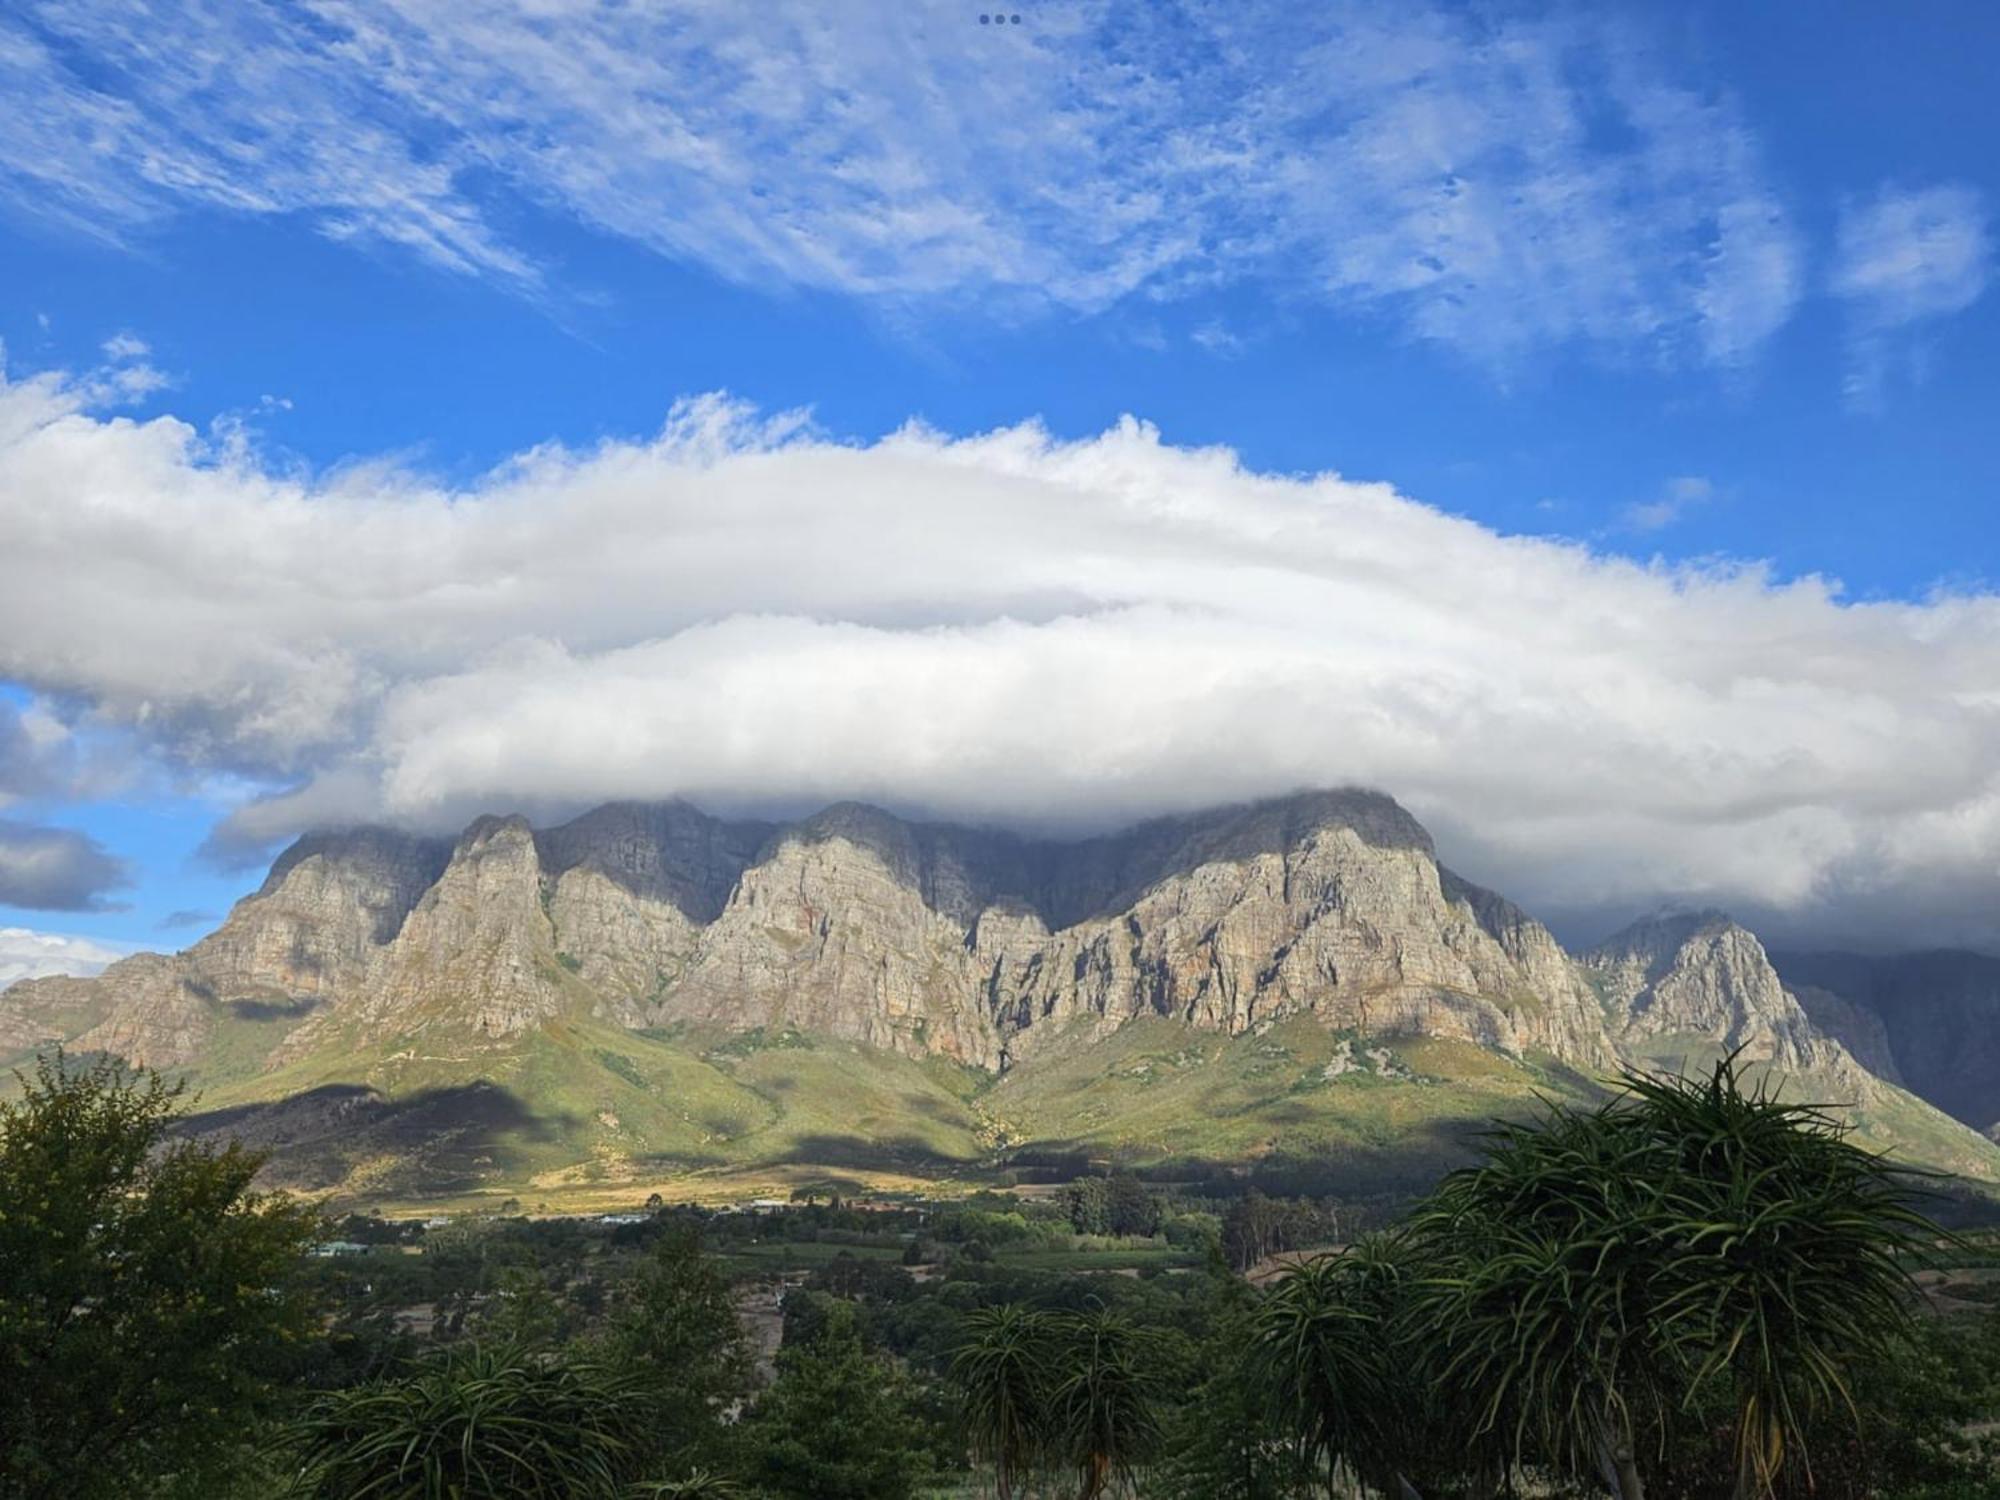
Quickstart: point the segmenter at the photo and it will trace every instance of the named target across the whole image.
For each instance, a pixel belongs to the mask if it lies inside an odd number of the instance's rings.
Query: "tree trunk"
[[[1110,1475],[1110,1461],[1107,1455],[1093,1452],[1085,1462],[1078,1500],[1098,1500],[1108,1486]]]
[[[1622,1444],[1614,1456],[1621,1500],[1644,1500],[1644,1490],[1630,1442]]]
[[[1599,1463],[1607,1483],[1620,1500],[1644,1500],[1644,1490],[1629,1435],[1601,1441],[1599,1449]]]
[[[1784,1431],[1770,1414],[1771,1406],[1754,1396],[1745,1401],[1740,1417],[1737,1444],[1738,1471],[1735,1492],[1736,1500],[1762,1500],[1769,1494],[1784,1455]]]

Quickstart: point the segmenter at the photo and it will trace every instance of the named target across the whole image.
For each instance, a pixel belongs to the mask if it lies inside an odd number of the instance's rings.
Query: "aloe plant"
[[[300,1494],[329,1500],[459,1500],[502,1495],[525,1500],[613,1500],[646,1454],[655,1400],[646,1381],[597,1363],[562,1359],[520,1347],[471,1346],[434,1359],[414,1374],[336,1392],[320,1400],[302,1420]]]
[[[1096,1500],[1131,1475],[1137,1465],[1150,1454],[1160,1435],[1157,1413],[1156,1369],[1149,1337],[1116,1312],[1098,1309],[1057,1319],[1058,1374],[1050,1393],[1052,1434],[1056,1448],[1074,1466],[1079,1478],[1078,1500]]]
[[[958,1390],[967,1433],[975,1456],[994,1465],[998,1500],[1011,1500],[1015,1480],[1040,1457],[1050,1446],[1051,1324],[1048,1317],[1014,1304],[1004,1304],[976,1311],[968,1320],[968,1339],[954,1354],[950,1375]]]
[[[1720,1385],[1729,1389],[1736,1416],[1737,1496],[1767,1496],[1792,1458],[1808,1463],[1803,1440],[1813,1414],[1847,1398],[1846,1371],[1908,1330],[1913,1307],[1905,1265],[1939,1231],[1909,1205],[1911,1182],[1895,1165],[1854,1145],[1826,1112],[1747,1086],[1733,1056],[1702,1079],[1627,1073],[1619,1096],[1597,1110],[1552,1109],[1541,1123],[1497,1127],[1481,1164],[1449,1176],[1413,1219],[1412,1230],[1440,1266],[1421,1289],[1419,1326],[1441,1357],[1441,1385],[1476,1433],[1504,1435],[1516,1460],[1535,1457],[1569,1471],[1598,1472],[1623,1500],[1643,1500],[1643,1446]]]

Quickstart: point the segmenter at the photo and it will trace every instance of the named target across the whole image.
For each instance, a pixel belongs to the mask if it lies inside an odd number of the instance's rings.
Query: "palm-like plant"
[[[1458,1411],[1445,1411],[1436,1400],[1441,1370],[1422,1328],[1415,1326],[1416,1294],[1426,1269],[1419,1243],[1403,1232],[1367,1236],[1348,1249],[1306,1261],[1279,1280],[1255,1310],[1251,1366],[1254,1382],[1289,1432],[1308,1471],[1332,1478],[1342,1464],[1379,1492],[1414,1494],[1413,1476],[1441,1479],[1480,1495],[1495,1485],[1504,1455],[1490,1438],[1467,1431]]]
[[[1048,1317],[1015,1304],[1002,1304],[975,1312],[968,1321],[969,1337],[952,1358],[951,1376],[958,1389],[974,1456],[994,1463],[998,1500],[1011,1500],[1015,1480],[1050,1445],[1049,1402],[1051,1379],[1051,1326]]]
[[[1763,1086],[1744,1091],[1731,1058],[1704,1081],[1672,1077],[1630,1077],[1626,1086],[1657,1154],[1670,1166],[1658,1204],[1660,1240],[1672,1249],[1660,1336],[1691,1369],[1688,1399],[1726,1381],[1736,1409],[1737,1495],[1769,1495],[1790,1451],[1800,1451],[1813,1413],[1830,1405],[1852,1406],[1847,1374],[1862,1356],[1909,1337],[1914,1302],[1908,1268],[1941,1231],[1910,1204],[1910,1174],[1847,1140],[1845,1129],[1818,1107],[1783,1102]]]
[[[314,1406],[302,1421],[300,1493],[329,1500],[463,1500],[486,1496],[546,1500],[615,1495],[645,1454],[654,1404],[648,1383],[602,1365],[545,1356],[523,1348],[470,1346],[438,1358],[414,1374],[332,1393]]]
[[[1645,1332],[1655,1321],[1654,1183],[1644,1137],[1624,1111],[1573,1112],[1557,1108],[1537,1126],[1501,1126],[1495,1130],[1484,1165],[1449,1176],[1413,1220],[1412,1229],[1441,1269],[1425,1284],[1421,1316],[1442,1354],[1440,1381],[1449,1401],[1469,1416],[1474,1434],[1504,1436],[1516,1462],[1532,1449],[1566,1468],[1598,1471],[1625,1500],[1639,1500],[1636,1436],[1644,1408],[1657,1405]]]
[[[1331,1469],[1343,1461],[1356,1459],[1365,1442],[1360,1433],[1382,1396],[1383,1330],[1364,1308],[1356,1305],[1354,1268],[1346,1254],[1332,1254],[1305,1261],[1284,1276],[1259,1306],[1254,1319],[1257,1381],[1295,1439],[1303,1459],[1312,1469]]]
[[[1062,1317],[1058,1322],[1060,1374],[1050,1392],[1052,1428],[1060,1449],[1079,1472],[1078,1500],[1095,1500],[1132,1473],[1158,1440],[1154,1369],[1148,1337],[1125,1318],[1105,1309]]]
[[[1441,1353],[1444,1391],[1473,1415],[1476,1432],[1507,1434],[1516,1459],[1532,1449],[1564,1469],[1597,1469],[1625,1500],[1641,1500],[1640,1436],[1663,1429],[1717,1382],[1730,1381],[1737,1414],[1738,1496],[1766,1495],[1814,1411],[1845,1395],[1845,1369],[1908,1326],[1906,1257],[1938,1230],[1908,1206],[1902,1173],[1851,1144],[1825,1113],[1746,1089],[1732,1057],[1704,1081],[1627,1074],[1623,1096],[1595,1111],[1554,1110],[1537,1126],[1502,1126],[1488,1145],[1486,1162],[1448,1178],[1413,1220],[1413,1231],[1443,1268],[1424,1284],[1419,1322]]]

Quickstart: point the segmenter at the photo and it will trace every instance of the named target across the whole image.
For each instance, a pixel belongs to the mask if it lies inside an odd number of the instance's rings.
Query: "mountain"
[[[1853,1010],[1878,1034],[1894,1077],[1956,1119],[1984,1132],[2000,1129],[2000,958],[1961,950],[1938,950],[1886,956],[1833,952],[1787,952],[1772,956],[1781,974],[1803,994],[1821,994]]]
[[[1754,937],[1719,913],[1663,913],[1578,956],[1518,908],[1442,867],[1426,830],[1385,795],[1342,789],[1158,820],[1100,838],[1061,842],[908,820],[845,803],[788,826],[717,819],[683,803],[607,805],[552,829],[514,817],[481,817],[451,843],[368,827],[301,838],[215,932],[179,955],[137,955],[88,980],[30,980],[0,994],[0,1053],[20,1058],[52,1040],[190,1074],[222,1127],[272,1146],[278,1173],[303,1186],[386,1197],[532,1191],[562,1199],[631,1185],[863,1170],[878,1177],[976,1176],[1039,1159],[1111,1156],[1218,1172],[1292,1164],[1368,1181],[1415,1181],[1464,1154],[1467,1130],[1543,1096],[1585,1098],[1622,1064],[1700,1065],[1725,1050],[1848,1107],[1863,1134],[1936,1166],[2000,1180],[2000,1151],[1903,1092],[1872,1010],[1782,982]]]

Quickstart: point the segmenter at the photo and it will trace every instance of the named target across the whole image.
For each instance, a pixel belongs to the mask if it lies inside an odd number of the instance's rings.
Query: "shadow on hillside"
[[[968,1110],[960,1101],[920,1092],[908,1091],[901,1095],[900,1101],[905,1109],[948,1126],[965,1127],[969,1124]]]
[[[1009,1152],[1003,1164],[1004,1174],[1021,1184],[1055,1183],[1114,1170],[1128,1170],[1144,1181],[1177,1184],[1201,1195],[1232,1196],[1252,1188],[1271,1196],[1366,1198],[1415,1196],[1429,1190],[1444,1174],[1475,1161],[1479,1140],[1490,1121],[1433,1121],[1400,1130],[1392,1141],[1343,1144],[1323,1149],[1281,1147],[1249,1160],[1106,1147],[1102,1142],[1051,1139]]]
[[[819,1134],[801,1137],[777,1162],[787,1165],[812,1165],[851,1169],[897,1170],[911,1173],[964,1171],[971,1163],[968,1159],[940,1153],[920,1137],[909,1135],[871,1138],[854,1135]]]
[[[365,1085],[329,1085],[274,1101],[192,1114],[179,1127],[180,1135],[212,1141],[233,1140],[267,1155],[259,1185],[314,1191],[338,1188],[365,1167],[367,1192],[386,1196],[439,1196],[476,1190],[489,1183],[517,1180],[529,1171],[528,1147],[557,1138],[564,1121],[535,1114],[510,1090],[482,1081],[392,1099]]]
[[[320,997],[305,997],[287,1001],[264,1001],[241,999],[216,1002],[237,1019],[252,1022],[302,1019],[321,1008],[325,1002]]]

